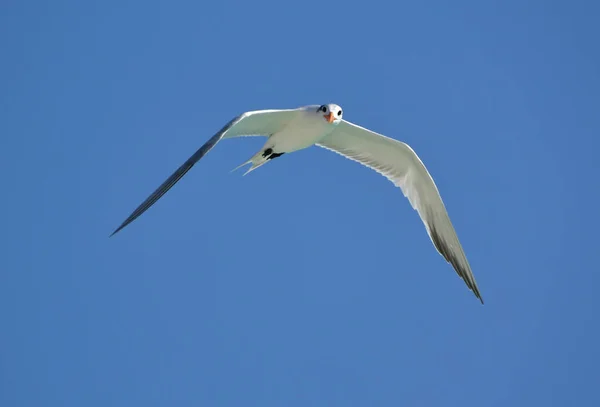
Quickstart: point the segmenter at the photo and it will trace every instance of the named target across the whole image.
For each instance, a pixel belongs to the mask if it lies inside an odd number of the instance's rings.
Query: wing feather
[[[133,211],[130,215],[111,235],[112,236],[121,230],[141,215],[147,210],[170,189],[203,157],[223,138],[258,135],[268,136],[284,128],[286,124],[290,122],[298,111],[298,109],[288,109],[286,110],[267,110],[246,112],[234,118],[229,122],[203,145],[172,174],[143,202]]]
[[[457,273],[480,301],[483,302],[469,263],[463,250],[436,185],[423,163],[410,146],[397,140],[390,138],[343,120],[336,129],[316,145],[337,153],[351,160],[356,161],[380,173],[400,188],[414,209],[418,211],[433,244],[438,251],[453,267]]]

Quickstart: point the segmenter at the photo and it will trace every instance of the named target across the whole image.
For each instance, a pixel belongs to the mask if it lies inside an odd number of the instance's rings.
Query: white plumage
[[[413,207],[419,214],[435,247],[450,264],[483,304],[483,301],[471,269],[437,188],[431,176],[418,156],[407,144],[371,131],[342,119],[343,113],[340,106],[333,104],[307,106],[295,109],[250,111],[234,118],[212,137],[182,165],[160,186],[114,231],[113,235],[137,218],[171,188],[198,161],[223,138],[258,135],[267,137],[267,141],[259,151],[240,166],[252,164],[247,173],[286,153],[290,153],[315,145],[335,152],[351,160],[356,161],[380,173],[401,189]]]

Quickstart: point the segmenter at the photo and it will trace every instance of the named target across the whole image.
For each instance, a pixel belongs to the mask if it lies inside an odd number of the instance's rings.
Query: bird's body
[[[298,111],[297,116],[292,119],[282,130],[274,134],[270,137],[265,145],[267,148],[271,146],[275,152],[282,153],[289,153],[310,147],[316,143],[333,130],[333,127],[319,116],[313,114],[312,109],[307,108]]]
[[[263,165],[270,160],[278,157],[284,154],[293,152],[307,148],[315,144],[329,134],[333,129],[328,122],[323,120],[320,116],[314,114],[314,111],[320,106],[309,106],[295,109],[291,115],[286,112],[280,114],[285,115],[287,120],[281,122],[281,127],[271,134],[261,149],[247,161],[240,165],[236,169],[248,164],[253,164],[244,175]],[[271,115],[277,115],[276,112]]]
[[[483,302],[469,264],[448,215],[435,183],[416,153],[406,144],[353,124],[342,119],[342,109],[333,103],[324,105],[311,105],[295,109],[250,111],[234,118],[212,137],[183,164],[114,231],[113,235],[137,218],[160,198],[208,152],[223,138],[233,138],[243,136],[266,136],[267,140],[261,149],[248,160],[238,167],[251,164],[246,174],[265,164],[275,158],[315,145],[335,152],[351,160],[356,161],[378,172],[386,177],[402,190],[415,210],[417,210],[436,249],[453,266],[455,270],[479,299]]]

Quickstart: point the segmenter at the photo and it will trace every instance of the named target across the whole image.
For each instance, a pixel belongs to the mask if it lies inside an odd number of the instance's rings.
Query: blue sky
[[[600,54],[597,1],[281,2],[167,1],[3,1],[0,16],[0,151],[3,191],[0,272],[0,406],[387,406],[532,406],[600,406],[597,388],[599,354],[597,237],[598,215]],[[233,116],[247,110],[292,107],[330,102],[341,104],[346,119],[411,144],[435,178],[486,302],[483,307],[434,249],[418,217],[398,189],[378,174],[317,147],[283,157],[246,176],[228,172],[260,148],[262,139],[227,140],[218,145],[184,179],[144,215],[113,238],[107,236],[164,179]]]

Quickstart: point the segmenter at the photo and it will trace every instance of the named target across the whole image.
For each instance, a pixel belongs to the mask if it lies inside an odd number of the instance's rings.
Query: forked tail
[[[263,148],[248,160],[232,170],[231,173],[242,167],[248,164],[252,164],[251,167],[242,175],[244,176],[263,165],[274,158],[277,158],[285,153],[275,153],[272,148]]]

